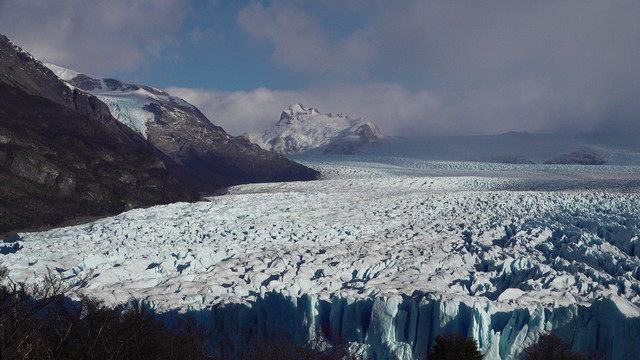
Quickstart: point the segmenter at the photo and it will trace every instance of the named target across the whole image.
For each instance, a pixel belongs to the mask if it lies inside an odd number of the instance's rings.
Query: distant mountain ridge
[[[265,149],[285,154],[293,154],[305,152],[316,149],[322,149],[325,153],[342,154],[352,154],[358,152],[365,146],[375,144],[385,137],[375,124],[361,118],[352,118],[348,115],[327,113],[322,115],[317,109],[297,103],[292,105],[288,109],[283,111],[278,122],[275,126],[261,134],[252,134],[248,135],[251,140]]]
[[[45,64],[55,73],[73,87],[81,89],[94,95],[107,105],[112,115],[120,122],[138,133],[166,155],[176,162],[192,170],[191,174],[181,180],[201,191],[211,191],[217,189],[222,185],[227,186],[243,183],[280,181],[307,180],[315,179],[319,174],[315,171],[289,160],[278,154],[264,150],[242,137],[232,137],[220,127],[213,124],[194,106],[183,100],[153,87],[114,79],[94,77],[51,64]]]
[[[389,137],[378,146],[364,148],[361,155],[403,157],[439,161],[464,161],[526,164],[531,163],[550,163],[604,165],[640,165],[640,144],[637,140],[638,134],[605,132],[562,134],[537,134],[525,132],[508,132],[495,135],[463,135],[442,137],[416,138]]]

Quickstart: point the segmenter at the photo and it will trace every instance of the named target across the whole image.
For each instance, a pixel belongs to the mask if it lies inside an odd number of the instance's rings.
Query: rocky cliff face
[[[115,214],[128,209],[178,201],[188,201],[197,199],[197,194],[181,185],[166,169],[162,160],[149,151],[124,143],[104,125],[89,117],[81,115],[71,109],[44,98],[27,94],[22,90],[0,82],[0,170],[0,234],[16,229],[32,229],[44,226],[51,226],[79,217]]]
[[[34,58],[0,35],[0,189],[0,234],[19,229],[31,229],[56,225],[80,217],[113,214],[132,208],[179,201],[197,200],[198,195],[178,182],[170,173],[156,150],[134,133],[111,117],[107,107],[95,97],[68,86]]]
[[[324,153],[337,154],[343,154],[350,155],[358,152],[364,146],[377,143],[383,136],[380,130],[374,124],[366,122],[367,123],[358,123],[342,136],[335,139],[325,148]]]
[[[171,159],[193,171],[193,175],[187,179],[190,185],[202,191],[212,191],[218,187],[218,183],[228,186],[243,183],[316,179],[318,173],[272,152],[266,151],[251,143],[246,138],[229,136],[222,128],[213,124],[194,106],[179,98],[172,96],[165,92],[148,86],[111,79],[100,79],[48,64],[46,65],[74,88],[78,88],[91,93],[107,105],[112,115],[120,122],[138,133]]]
[[[606,163],[602,155],[596,152],[582,149],[584,150],[575,151],[570,153],[562,154],[551,159],[545,161],[544,164],[567,164],[590,165],[603,165]]]
[[[101,122],[123,142],[138,146],[145,146],[145,142],[124,126],[116,121],[111,115],[107,106],[100,101],[96,97],[69,86],[62,81],[40,62],[14,44],[7,38],[0,34],[0,65],[2,72],[0,81],[22,90],[27,94],[42,97],[74,110],[81,115],[90,117]]]
[[[318,149],[323,149],[324,153],[339,154],[353,154],[360,151],[364,146],[377,144],[384,136],[375,124],[360,118],[353,119],[347,115],[337,114],[321,114],[317,109],[305,107],[301,104],[294,104],[282,113],[276,126],[259,135],[250,135],[251,140],[265,149],[286,154],[293,154]]]

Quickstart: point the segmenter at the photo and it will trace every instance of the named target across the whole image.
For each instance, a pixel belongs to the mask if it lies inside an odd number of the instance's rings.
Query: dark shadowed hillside
[[[197,199],[197,194],[180,184],[166,169],[162,160],[150,152],[124,143],[106,127],[92,119],[42,97],[27,94],[22,90],[0,82],[0,234],[15,229],[22,229],[53,225],[75,217],[114,214],[136,207]]]

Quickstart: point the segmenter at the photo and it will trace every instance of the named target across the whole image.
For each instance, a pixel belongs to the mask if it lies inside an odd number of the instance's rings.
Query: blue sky
[[[577,0],[555,1],[343,0],[305,0],[239,1],[211,0],[0,0],[0,31],[39,59],[91,74],[139,82],[170,91],[197,105],[210,119],[233,134],[262,131],[276,122],[282,110],[297,101],[325,112],[340,112],[376,121],[389,135],[495,134],[508,131],[559,132],[614,130],[639,130],[640,117],[640,2],[633,0],[588,1]]]
[[[180,44],[167,51],[154,61],[149,69],[140,73],[136,71],[119,73],[122,77],[134,78],[138,81],[152,84],[157,87],[177,86],[201,88],[211,88],[224,91],[251,90],[260,87],[265,87],[277,90],[309,87],[308,81],[302,73],[297,73],[285,67],[275,65],[271,60],[272,45],[262,42],[250,41],[249,36],[237,23],[238,13],[249,3],[246,1],[229,1],[225,2],[193,2],[189,8],[187,18],[183,23],[179,33],[174,35]]]

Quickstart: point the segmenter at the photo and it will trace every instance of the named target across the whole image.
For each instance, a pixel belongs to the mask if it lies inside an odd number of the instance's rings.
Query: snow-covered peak
[[[317,109],[313,108],[305,108],[301,103],[297,103],[292,105],[286,110],[281,113],[280,120],[276,126],[285,126],[294,122],[299,121],[301,116],[305,116],[320,115]]]
[[[376,138],[380,138],[384,136],[379,128],[374,123],[366,121],[368,122],[359,123],[355,125],[355,126],[351,128],[350,132],[355,135],[360,135],[371,139]]]
[[[283,111],[277,124],[263,134],[256,136],[250,136],[251,140],[267,150],[290,154],[302,152],[324,147],[332,153],[355,153],[362,146],[376,141],[384,136],[376,125],[371,122],[361,118],[353,118],[341,114],[321,113],[315,108],[296,103]],[[348,146],[343,146],[346,141]]]
[[[64,68],[54,64],[43,62],[41,63],[48,68],[57,76],[61,79],[67,82],[70,81],[79,75],[80,75],[80,73],[74,70]]]

